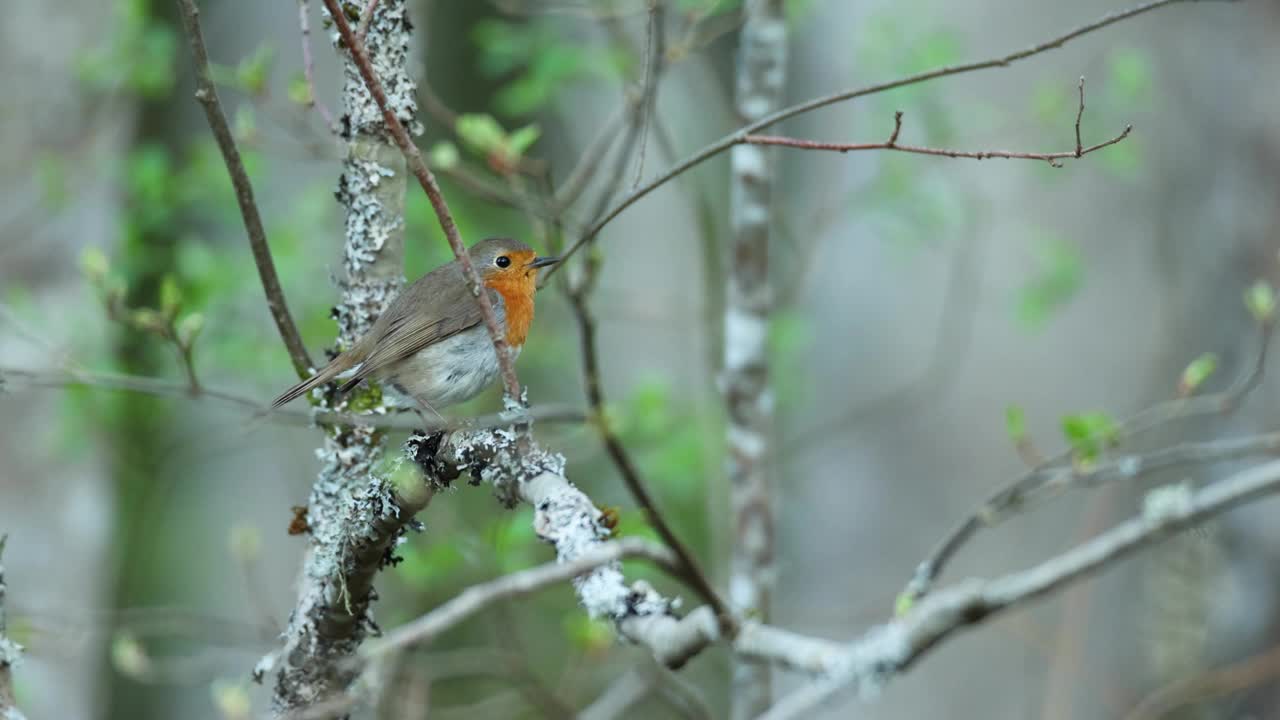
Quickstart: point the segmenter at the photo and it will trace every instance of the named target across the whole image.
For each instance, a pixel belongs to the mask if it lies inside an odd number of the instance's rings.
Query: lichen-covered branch
[[[765,147],[743,144],[731,151],[730,217],[731,232],[724,328],[724,364],[721,382],[727,413],[727,474],[729,480],[733,539],[729,571],[730,603],[735,613],[768,619],[771,590],[774,582],[774,509],[768,473],[768,456],[771,449],[773,402],[766,341],[773,299],[768,260],[772,177],[771,154]],[[780,105],[785,83],[787,36],[781,0],[755,0],[746,4],[737,68],[737,107],[741,122],[747,126],[772,113]],[[770,705],[770,667],[738,661],[733,667],[731,685],[731,718],[755,718]]]
[[[302,572],[298,599],[285,634],[275,686],[274,707],[283,716],[343,695],[356,675],[348,661],[374,624],[368,611],[375,596],[372,579],[390,559],[394,544],[431,497],[431,489],[418,482],[398,482],[383,460],[383,434],[371,425],[330,426],[318,455],[323,465],[309,498],[307,519],[312,543]],[[351,55],[343,50],[345,76],[341,133],[349,148],[336,194],[346,211],[341,298],[335,309],[339,349],[350,347],[376,320],[403,284],[404,198],[407,185],[404,158],[390,137],[382,111],[372,97]],[[368,60],[388,90],[384,99],[399,123],[417,131],[413,80],[408,76],[410,31],[405,0],[386,0],[367,21]],[[372,389],[360,391],[321,411],[345,410],[353,406],[378,411],[382,397]],[[331,39],[340,50],[348,47],[334,34]]]
[[[17,707],[13,692],[11,672],[21,661],[22,646],[8,639],[5,606],[7,588],[4,575],[3,554],[7,538],[0,534],[0,720],[24,720],[24,716]]]

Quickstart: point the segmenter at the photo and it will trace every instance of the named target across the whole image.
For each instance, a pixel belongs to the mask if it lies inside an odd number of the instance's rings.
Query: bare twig
[[[208,57],[199,22],[199,11],[193,0],[176,0],[190,45],[195,66],[197,89],[195,95],[200,102],[228,170],[270,311],[292,361],[295,371],[305,377],[312,365],[287,305],[275,268],[251,184],[220,103],[215,85],[210,75]]]
[[[1033,152],[996,150],[968,151],[899,144],[897,140],[901,126],[903,113],[899,110],[895,115],[895,125],[889,140],[877,143],[831,143],[778,136],[748,135],[741,141],[746,144],[780,146],[794,149],[832,151],[842,153],[857,151],[882,150],[953,158],[986,159],[1021,159],[1046,161],[1055,168],[1062,167],[1061,159],[1078,158],[1122,141],[1130,134],[1133,126],[1128,126],[1119,134],[1111,139],[1086,148],[1079,147],[1077,134],[1077,148],[1069,151],[1041,153]]]
[[[970,580],[931,595],[904,616],[869,631],[848,647],[830,675],[785,697],[762,718],[769,720],[812,716],[815,709],[852,686],[862,695],[870,694],[959,629],[978,624],[1006,609],[1044,596],[1089,576],[1142,548],[1238,506],[1280,491],[1280,461],[1272,461],[1243,471],[1196,492],[1179,492],[1175,502],[1165,502],[1073,549],[1033,567],[988,581]]]
[[[639,113],[640,133],[632,190],[638,187],[643,177],[650,119],[656,112],[657,92],[658,84],[655,77],[664,63],[663,59],[665,51],[665,22],[664,7],[660,0],[648,0],[648,20],[642,88],[644,93],[640,100],[641,108]]]
[[[382,113],[387,129],[403,153],[409,168],[426,193],[448,242],[461,268],[479,307],[497,355],[507,396],[518,402],[522,396],[511,355],[490,299],[478,274],[471,261],[451,213],[434,176],[423,160],[421,153],[388,103],[385,91],[371,64],[362,40],[354,34],[337,0],[323,0],[339,33],[370,93]]]
[[[360,16],[361,19],[358,34],[359,39],[362,43],[365,41],[369,27],[372,23],[375,11],[377,7],[379,0],[367,0],[367,4]]]
[[[709,144],[627,195],[571,245],[564,257],[569,258],[616,217],[639,200],[676,177],[737,144],[742,143],[744,138],[785,120],[833,104],[944,77],[1004,67],[1062,46],[1075,39],[1117,23],[1169,5],[1191,2],[1204,2],[1209,0],[1155,0],[1129,9],[1112,13],[1034,46],[1001,56],[965,64],[942,67],[878,84],[847,90],[816,98],[785,108],[744,126]],[[563,262],[550,269],[550,274],[558,271]]]
[[[457,596],[426,614],[389,632],[380,640],[367,644],[362,651],[363,657],[370,658],[390,652],[403,650],[415,645],[428,644],[443,632],[453,627],[497,601],[533,593],[552,585],[568,581],[605,565],[625,558],[638,557],[646,559],[673,570],[677,567],[676,556],[665,547],[639,538],[625,538],[602,544],[568,562],[554,562],[505,575],[487,582],[471,586]]]
[[[299,0],[299,23],[302,49],[304,76],[308,92],[308,98],[306,106],[315,108],[319,113],[324,121],[327,129],[331,132],[335,131],[336,126],[332,115],[325,105],[319,100],[314,79],[314,63],[310,45],[309,0]]]
[[[1121,476],[1125,478],[1137,477],[1146,472],[1180,463],[1184,452],[1194,454],[1200,450],[1194,446],[1180,446],[1153,453],[1144,459],[1133,456],[1120,457],[1083,471],[1072,463],[1073,452],[1066,451],[997,489],[938,544],[925,560],[918,565],[914,575],[903,594],[916,600],[925,594],[955,554],[980,528],[996,523],[1014,509],[1025,507],[1030,496],[1041,488],[1062,487],[1070,483],[1095,484],[1102,478]],[[1117,442],[1122,442],[1142,433],[1174,421],[1210,415],[1228,414],[1236,409],[1244,398],[1262,381],[1274,324],[1266,320],[1259,325],[1259,348],[1250,370],[1225,391],[1164,402],[1141,411],[1119,425]],[[1185,461],[1198,461],[1188,457]]]

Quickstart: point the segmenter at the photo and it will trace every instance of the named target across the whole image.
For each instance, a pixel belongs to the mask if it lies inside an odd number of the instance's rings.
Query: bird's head
[[[536,283],[539,268],[551,266],[560,260],[555,257],[540,257],[526,244],[518,240],[507,238],[490,238],[478,242],[469,249],[469,255],[473,265],[486,285],[493,287],[497,286],[516,287],[528,285],[531,292]]]

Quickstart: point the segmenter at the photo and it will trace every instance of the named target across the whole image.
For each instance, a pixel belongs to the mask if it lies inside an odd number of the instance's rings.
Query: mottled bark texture
[[[414,516],[430,500],[430,490],[407,483],[397,488],[383,465],[383,434],[370,427],[328,427],[323,446],[316,452],[323,464],[307,504],[311,545],[300,580],[299,598],[288,625],[275,690],[275,710],[280,715],[330,699],[346,691],[358,672],[349,659],[374,625],[370,615],[374,576],[390,559],[392,547]],[[374,322],[403,283],[404,201],[407,179],[403,157],[388,134],[381,114],[356,68],[335,35],[331,37],[345,58],[344,112],[339,126],[349,148],[335,196],[346,210],[341,298],[333,313],[338,325],[338,349],[350,347]],[[412,131],[417,131],[415,85],[407,73],[411,29],[404,0],[383,0],[368,25],[365,44],[397,117]],[[321,399],[326,410],[376,409],[382,397],[374,390],[357,390],[347,400]]]
[[[773,405],[766,343],[772,302],[772,289],[769,281],[768,252],[772,175],[770,150],[759,146],[739,145],[731,150],[731,250],[729,258],[722,385],[728,414],[727,443],[727,472],[730,483],[734,535],[730,569],[730,602],[737,613],[767,621],[774,574],[774,517],[768,471]],[[747,4],[738,58],[736,99],[742,125],[749,125],[779,108],[785,80],[786,29],[781,0],[756,0]],[[770,705],[770,672],[769,667],[735,660],[732,673],[732,718],[755,718]]]

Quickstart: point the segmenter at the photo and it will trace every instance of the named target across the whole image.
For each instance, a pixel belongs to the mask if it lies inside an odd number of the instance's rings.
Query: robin
[[[459,261],[455,260],[427,273],[403,290],[355,345],[329,362],[325,367],[277,397],[271,405],[277,408],[317,387],[344,376],[339,392],[348,392],[366,378],[375,378],[438,416],[438,410],[476,396],[496,379],[500,370],[493,344]],[[533,317],[538,269],[557,263],[559,258],[538,256],[526,243],[506,238],[489,238],[470,247],[468,254],[485,287],[514,358],[524,345]]]

